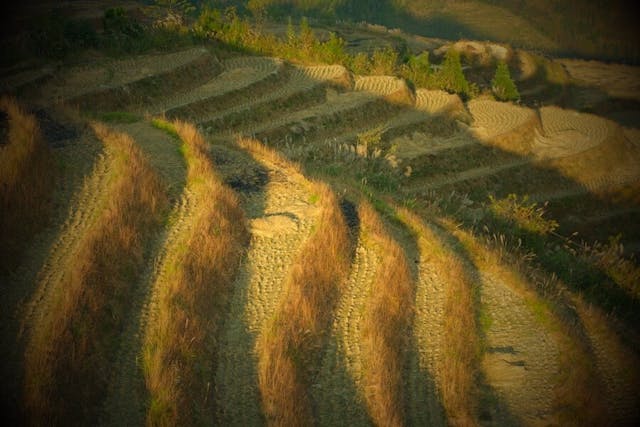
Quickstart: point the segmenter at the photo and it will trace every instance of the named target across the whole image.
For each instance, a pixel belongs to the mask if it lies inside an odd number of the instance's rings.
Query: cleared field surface
[[[563,59],[559,61],[566,69],[570,75],[584,85],[595,87],[603,91],[612,98],[627,98],[640,100],[640,68],[636,66],[632,66],[619,64],[609,64],[597,61],[590,61],[570,59]]]
[[[233,55],[222,61],[203,47],[49,70],[46,75],[3,74],[3,85],[28,86],[21,110],[3,99],[0,107],[0,190],[4,213],[13,202],[2,191],[30,183],[39,172],[53,170],[43,225],[17,235],[22,251],[16,262],[0,269],[0,354],[4,359],[0,381],[14,424],[197,425],[501,426],[637,424],[640,392],[637,281],[640,270],[625,245],[638,240],[640,147],[634,130],[598,116],[554,107],[535,109],[483,99],[467,101],[442,91],[411,88],[404,80],[389,76],[353,76],[344,66],[292,64],[277,58]],[[36,154],[5,162],[17,140],[32,141]],[[27,216],[13,214],[11,229],[27,224]],[[509,53],[497,45],[482,54],[500,57]],[[608,245],[594,240],[629,232]],[[17,240],[3,231],[2,247]],[[523,78],[538,71],[523,68]],[[579,228],[583,242],[570,234]]]
[[[472,130],[479,139],[490,139],[507,133],[516,131],[523,125],[535,117],[535,111],[527,108],[517,106],[507,103],[485,100],[472,100],[466,105],[473,118]]]
[[[431,114],[440,114],[452,112],[459,109],[463,109],[464,107],[459,97],[455,94],[450,94],[444,91],[436,90],[416,89],[416,109],[425,111]]]
[[[601,144],[614,134],[616,127],[612,122],[597,116],[554,107],[542,107],[540,113],[543,133],[536,135],[532,149],[536,156],[544,158],[562,157],[580,153]]]

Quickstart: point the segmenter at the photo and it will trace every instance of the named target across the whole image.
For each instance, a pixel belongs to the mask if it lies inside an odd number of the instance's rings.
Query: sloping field
[[[425,111],[430,114],[440,114],[452,112],[465,107],[459,97],[455,94],[450,94],[444,91],[436,90],[416,89],[416,109]]]
[[[61,70],[40,90],[45,100],[58,102],[63,101],[90,107],[91,109],[120,107],[134,102],[141,103],[146,98],[160,93],[164,88],[158,86],[166,85],[168,79],[180,84],[183,90],[205,76],[210,75],[210,69],[220,69],[219,62],[203,48],[196,48],[168,54],[157,54],[122,60],[107,61],[99,66],[94,65]]]
[[[585,85],[597,88],[614,98],[627,98],[640,100],[640,81],[639,70],[637,66],[633,66],[618,64],[609,64],[597,61],[590,61],[571,59],[563,59],[559,61],[567,70],[570,75],[581,83]]]
[[[635,220],[639,208],[635,183],[640,177],[640,150],[633,134],[598,116],[548,106],[537,110],[483,99],[466,102],[445,92],[410,88],[404,80],[389,76],[353,76],[341,65],[295,65],[276,58],[237,56],[221,61],[205,49],[195,48],[173,53],[107,61],[87,67],[60,68],[48,79],[28,83],[37,89],[20,110],[0,104],[10,114],[0,116],[0,157],[19,139],[37,142],[38,155],[0,162],[1,190],[30,182],[30,172],[44,170],[42,155],[58,167],[47,225],[17,236],[24,248],[16,263],[0,271],[3,345],[2,396],[9,396],[16,424],[183,425],[385,425],[496,425],[634,425],[638,420],[638,302],[632,278],[640,276],[636,260],[621,258],[622,248],[590,247],[589,224]],[[512,192],[539,201],[554,200],[559,228],[536,206],[518,197],[506,215],[495,204]],[[572,224],[583,224],[585,244],[571,241]],[[55,139],[61,125],[75,129],[74,137]],[[637,230],[623,223],[608,227],[613,233]],[[4,81],[27,81],[17,74],[4,76]],[[148,111],[170,119],[143,117]]]
[[[535,112],[527,108],[516,106],[508,103],[486,100],[472,100],[466,105],[473,118],[472,130],[478,138],[490,140],[491,139],[509,132],[515,132],[522,126],[535,117]]]
[[[556,107],[544,107],[539,110],[543,133],[537,133],[532,149],[533,153],[540,158],[547,158],[562,157],[580,153],[603,143],[615,133],[616,127],[612,122],[594,115],[567,110]]]

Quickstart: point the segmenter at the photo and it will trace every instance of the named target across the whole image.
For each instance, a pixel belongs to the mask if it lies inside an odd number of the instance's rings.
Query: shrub
[[[220,37],[223,30],[223,18],[220,10],[205,7],[194,24],[192,31],[195,36],[203,39]]]
[[[65,20],[56,17],[56,12],[54,11],[51,16],[39,19],[35,23],[34,27],[29,33],[31,47],[37,55],[55,59],[62,59],[68,53],[70,46],[69,40],[65,39]]]
[[[515,84],[510,75],[509,69],[506,63],[502,61],[500,61],[497,66],[494,78],[491,82],[493,92],[496,99],[503,101],[514,101],[520,99],[519,93]]]
[[[347,55],[345,51],[345,41],[332,32],[328,41],[327,41],[321,45],[321,56],[322,61],[331,64],[344,64],[346,61]]]
[[[349,65],[351,70],[356,74],[364,75],[369,73],[371,69],[371,62],[369,56],[363,52],[359,52],[354,56],[350,58]]]
[[[126,37],[135,38],[142,36],[143,32],[141,25],[134,20],[130,19],[123,8],[112,8],[106,10],[103,19],[103,27],[105,35],[118,38]]]
[[[431,72],[428,51],[426,51],[416,56],[410,55],[407,62],[401,67],[400,73],[403,77],[410,81],[417,87],[427,87],[429,83],[429,79]]]
[[[539,207],[534,202],[530,203],[527,196],[520,198],[514,194],[509,194],[507,198],[503,199],[497,199],[489,195],[490,203],[489,208],[492,213],[498,217],[514,224],[526,231],[544,236],[553,232],[557,229],[558,225],[556,221],[544,218],[545,212],[545,206]]]
[[[99,42],[98,36],[95,30],[89,22],[85,21],[72,21],[67,22],[64,27],[64,38],[73,46],[79,48],[94,48],[98,46]]]

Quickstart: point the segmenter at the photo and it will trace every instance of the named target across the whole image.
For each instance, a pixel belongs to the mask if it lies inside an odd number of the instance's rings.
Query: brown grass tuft
[[[172,125],[183,143],[183,147],[188,166],[187,190],[192,197],[188,223],[183,233],[168,250],[158,296],[156,321],[149,327],[144,346],[144,363],[146,384],[152,400],[147,415],[147,425],[204,425],[213,423],[212,419],[215,387],[211,382],[215,371],[216,344],[234,276],[248,239],[245,217],[235,193],[223,184],[206,153],[206,142],[193,125],[178,121]]]
[[[404,424],[402,371],[404,363],[404,350],[406,346],[410,322],[413,315],[413,291],[411,275],[403,250],[386,231],[377,213],[368,203],[362,202],[358,209],[361,227],[366,238],[372,241],[380,257],[376,276],[364,308],[361,340],[363,359],[363,371],[364,397],[374,424],[388,426],[400,426]]]
[[[6,112],[8,119],[7,145],[0,147],[0,219],[0,234],[2,241],[0,245],[0,272],[12,269],[18,262],[24,245],[46,222],[51,206],[50,197],[55,176],[51,153],[43,140],[35,117],[25,112],[12,97],[2,96],[0,100],[0,110]]]
[[[270,425],[289,426],[297,425],[301,426],[313,424],[313,413],[309,395],[310,375],[318,369],[317,352],[322,348],[325,335],[332,318],[349,265],[349,236],[346,222],[333,192],[324,184],[314,183],[314,192],[318,194],[321,211],[319,220],[314,233],[302,248],[286,279],[284,295],[275,314],[257,341],[259,387],[267,421]]]
[[[446,249],[441,239],[432,227],[426,226],[419,217],[405,208],[399,208],[398,213],[399,219],[408,226],[417,237],[418,246],[422,256],[427,256],[438,277],[446,286],[444,321],[444,343],[442,365],[439,369],[442,387],[441,392],[443,403],[449,422],[453,425],[467,426],[478,425],[475,415],[478,396],[475,380],[479,367],[480,344],[478,339],[473,294],[474,283],[459,259]]]
[[[158,179],[139,150],[128,136],[112,132],[102,125],[94,125],[95,131],[111,155],[109,186],[106,190],[108,200],[85,235],[80,238],[76,254],[69,265],[63,266],[65,273],[59,282],[52,285],[51,303],[33,328],[25,356],[25,401],[32,423],[39,425],[89,423],[95,420],[96,408],[105,392],[118,335],[128,308],[128,296],[144,263],[143,255],[145,238],[153,227],[158,226],[167,201]]]

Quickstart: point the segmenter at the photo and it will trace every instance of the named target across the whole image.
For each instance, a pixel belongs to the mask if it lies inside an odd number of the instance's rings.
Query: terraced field
[[[276,58],[241,56],[220,60],[203,47],[4,77],[1,87],[11,92],[19,81],[23,114],[36,121],[55,165],[50,208],[42,225],[23,239],[20,263],[0,273],[3,409],[15,423],[129,425],[598,425],[635,425],[640,419],[639,267],[636,260],[580,249],[566,238],[579,226],[586,243],[622,232],[624,243],[639,243],[640,144],[635,134],[604,118],[553,107],[534,109],[482,99],[466,102],[445,92],[410,88],[404,80],[391,76],[356,77],[340,65],[295,65]],[[1,115],[0,156],[6,156],[20,132],[37,137],[11,115]],[[560,227],[543,228],[547,217],[528,205],[510,205],[510,193],[550,204],[547,208]],[[25,190],[8,178],[0,188],[2,209],[17,209],[6,200]],[[45,168],[26,155],[19,168]]]

